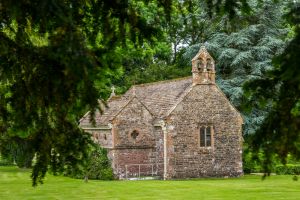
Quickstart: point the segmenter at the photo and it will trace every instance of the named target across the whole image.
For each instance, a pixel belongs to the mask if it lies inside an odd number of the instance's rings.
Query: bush
[[[107,156],[107,150],[97,145],[92,148],[88,157],[84,161],[85,164],[78,166],[74,167],[66,167],[63,173],[66,177],[67,176],[74,178],[82,179],[84,178],[102,180],[113,180],[114,178],[113,171],[111,167],[111,164]]]
[[[4,158],[1,154],[0,152],[0,166],[10,166],[14,165],[13,162],[12,162],[9,160]]]
[[[13,166],[14,165],[13,162],[11,162],[7,160],[3,159],[0,158],[0,166]]]
[[[260,153],[258,158],[254,159],[253,156],[252,152],[247,148],[245,148],[243,152],[243,170],[245,174],[255,173],[259,173],[263,172],[262,165],[260,161],[262,154]]]
[[[1,165],[16,165],[20,168],[30,168],[32,165],[32,160],[34,156],[34,152],[32,146],[31,146],[29,141],[21,138],[15,137],[10,140],[9,138],[5,138],[1,137],[0,140],[0,148],[1,156],[0,161]]]
[[[288,164],[286,165],[280,165],[276,166],[275,170],[276,174],[281,175],[300,175],[300,165],[296,165]]]
[[[106,149],[99,147],[97,147],[91,154],[88,165],[86,171],[86,176],[90,179],[108,180],[112,180],[114,176],[113,175],[113,170],[112,170],[110,162],[107,156],[107,152]]]
[[[278,174],[279,175],[289,174],[290,175],[299,175],[300,173],[300,162],[296,158],[291,155],[288,155],[286,160],[284,161],[288,164],[284,165],[281,165],[283,161],[279,159],[277,155],[272,155],[272,157],[270,158],[272,162],[269,167],[269,172]],[[256,173],[264,173],[263,162],[265,158],[265,156],[261,151],[257,153],[251,151],[251,150],[246,143],[244,146],[243,157],[243,169],[245,174]]]

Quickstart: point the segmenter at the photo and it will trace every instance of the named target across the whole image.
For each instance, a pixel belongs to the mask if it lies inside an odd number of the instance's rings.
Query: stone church
[[[134,177],[157,176],[164,179],[204,177],[235,177],[243,174],[242,165],[242,128],[243,120],[240,114],[234,107],[215,83],[215,62],[204,47],[201,47],[198,53],[192,60],[192,77],[188,77],[177,79],[137,85],[132,86],[124,95],[116,96],[113,92],[107,103],[108,105],[102,114],[96,113],[96,126],[91,126],[89,112],[80,121],[80,127],[91,134],[95,142],[108,150],[108,154],[116,177],[122,179]]]

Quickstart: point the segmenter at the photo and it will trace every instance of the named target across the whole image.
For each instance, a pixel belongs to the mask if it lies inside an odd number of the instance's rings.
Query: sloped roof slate
[[[189,90],[192,86],[192,77],[185,77],[183,78],[156,82],[137,85],[132,86],[124,95],[112,98],[108,100],[107,105],[102,114],[97,111],[95,117],[96,125],[107,125],[117,114],[123,107],[127,105],[130,100],[135,97],[155,116],[153,117],[161,118],[165,117],[168,113],[168,111],[172,109],[181,97],[185,95],[185,91]],[[80,124],[83,128],[89,126],[90,122],[90,117],[88,113],[80,120]]]

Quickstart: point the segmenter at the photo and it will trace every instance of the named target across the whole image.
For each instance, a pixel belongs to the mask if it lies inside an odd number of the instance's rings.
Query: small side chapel
[[[242,128],[243,120],[240,114],[229,101],[215,82],[215,64],[214,60],[203,46],[192,60],[192,77],[187,77],[176,79],[132,86],[124,95],[116,96],[113,92],[108,101],[108,106],[102,114],[96,112],[96,127],[90,123],[90,117],[88,112],[80,121],[80,127],[90,133],[95,142],[108,150],[108,155],[111,161],[115,176],[121,179],[145,176],[158,176],[164,179],[206,177],[235,177],[243,175],[242,164]]]

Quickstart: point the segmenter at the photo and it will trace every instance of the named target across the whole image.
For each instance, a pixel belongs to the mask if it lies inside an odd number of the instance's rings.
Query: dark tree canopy
[[[41,1],[37,0],[31,1],[24,0],[18,1],[0,0],[0,66],[1,87],[0,122],[5,132],[2,137],[11,139],[16,136],[27,141],[35,153],[35,161],[32,176],[34,185],[44,177],[49,165],[56,171],[62,170],[66,166],[75,166],[82,161],[91,142],[88,135],[77,127],[77,121],[83,111],[90,109],[93,114],[98,105],[98,99],[105,91],[105,86],[109,79],[109,75],[115,72],[120,67],[118,58],[115,54],[116,48],[125,42],[127,37],[138,45],[145,39],[152,40],[155,35],[159,34],[159,30],[156,26],[156,22],[150,23],[139,13],[136,4],[144,1],[131,1],[69,0],[65,1],[57,0]],[[156,2],[158,6],[163,6],[166,16],[168,16],[171,1],[161,0]]]
[[[255,134],[251,138],[250,146],[258,153],[262,149],[265,155],[264,165],[266,172],[270,172],[270,165],[272,157],[277,155],[285,164],[288,154],[293,155],[296,159],[300,159],[300,70],[299,66],[300,60],[300,5],[296,5],[287,16],[288,22],[294,26],[295,35],[286,48],[283,54],[274,59],[274,69],[267,71],[262,78],[250,81],[244,86],[251,100],[250,102],[259,102],[263,108],[269,102],[271,105],[271,109],[260,127]]]

